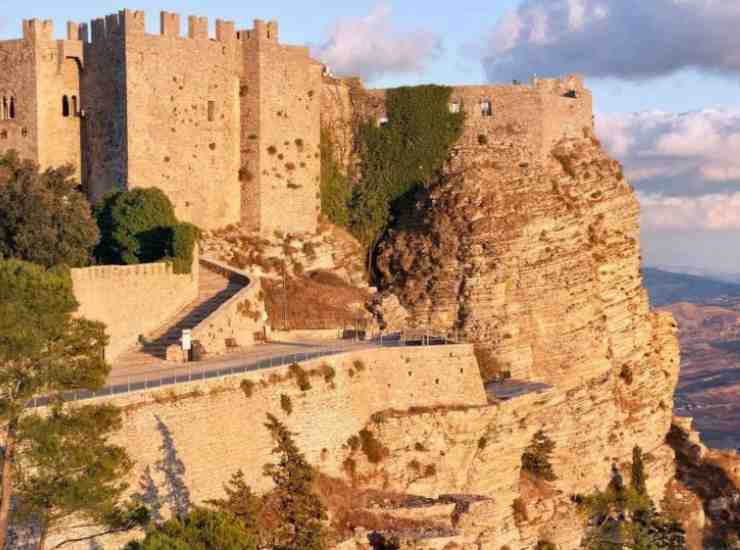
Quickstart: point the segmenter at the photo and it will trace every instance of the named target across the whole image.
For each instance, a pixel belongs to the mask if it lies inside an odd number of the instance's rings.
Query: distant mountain
[[[644,282],[649,294],[651,304],[655,307],[660,307],[678,302],[705,303],[724,296],[735,297],[740,297],[740,284],[729,283],[706,277],[665,271],[653,268],[642,268]]]
[[[649,267],[666,272],[692,275],[712,279],[718,281],[736,284],[740,284],[740,273],[735,272],[721,271],[691,266],[659,264],[649,266]]]

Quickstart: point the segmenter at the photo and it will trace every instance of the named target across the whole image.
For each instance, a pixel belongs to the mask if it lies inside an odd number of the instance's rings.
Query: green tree
[[[643,454],[641,449],[638,445],[633,448],[633,457],[631,469],[631,485],[638,494],[647,495],[646,478],[646,474],[644,469]]]
[[[87,265],[90,260],[90,254],[99,238],[99,232],[86,197],[77,190],[78,183],[71,178],[75,170],[68,166],[46,170],[40,173],[37,166],[29,161],[21,161],[12,153],[0,158],[0,243],[0,259],[13,258],[36,263],[49,267],[60,264],[76,267]]]
[[[2,455],[2,494],[0,498],[0,549],[4,546],[8,529],[15,481],[17,445],[23,419],[29,412],[27,405],[35,396],[46,395],[52,402],[65,390],[87,389],[94,390],[103,386],[110,368],[104,359],[104,348],[107,341],[103,325],[73,316],[78,306],[72,291],[72,283],[68,271],[57,269],[48,270],[40,266],[16,260],[0,261],[0,419],[3,424],[5,446]]]
[[[276,550],[323,550],[326,546],[326,535],[323,522],[327,517],[326,508],[312,489],[315,476],[315,472],[295,444],[292,433],[272,415],[268,414],[266,426],[272,435],[276,445],[272,452],[280,457],[277,463],[265,465],[265,475],[271,477],[275,486],[272,495],[279,525],[270,535],[272,542],[270,546]]]
[[[122,191],[109,194],[94,210],[101,233],[101,240],[94,253],[101,263],[124,264],[135,264],[156,261],[165,256],[168,243],[167,228],[177,224],[174,209],[169,199],[159,188],[139,188],[129,191]]]
[[[238,518],[224,511],[215,511],[201,508],[197,508],[183,518],[174,518],[150,530],[146,535],[143,541],[132,541],[126,546],[126,550],[257,550],[257,537],[248,530]]]
[[[207,504],[213,506],[219,510],[230,513],[242,522],[247,530],[257,533],[259,527],[258,522],[259,518],[264,506],[263,499],[255,494],[246,482],[243,471],[240,470],[232,476],[228,484],[224,485],[224,490],[226,494],[226,498],[207,501]]]
[[[576,497],[576,501],[588,520],[588,527],[581,547],[590,550],[615,550],[624,549],[649,550],[686,550],[685,532],[679,523],[663,516],[657,512],[654,504],[646,492],[641,492],[633,481],[629,487],[625,486],[618,469],[615,465],[612,474],[612,478],[605,491],[595,491],[592,495]],[[634,476],[635,466],[633,462],[632,467]]]
[[[66,526],[72,517],[86,519],[101,527],[101,531],[78,539],[69,539],[57,544],[54,549],[69,543],[90,540],[102,535],[130,529],[149,519],[146,510],[123,502],[122,497],[128,486],[124,480],[133,465],[124,448],[109,443],[110,436],[121,428],[121,411],[112,406],[89,406],[66,408],[60,403],[56,403],[48,416],[29,414],[21,422],[19,433],[21,434],[15,465],[15,505],[13,509],[14,523],[37,525],[40,532],[37,550],[44,550],[48,536],[59,526]]]
[[[543,430],[539,430],[535,434],[531,443],[525,450],[522,456],[522,469],[541,479],[548,481],[553,481],[557,479],[551,464],[551,456],[556,444],[547,436]]]

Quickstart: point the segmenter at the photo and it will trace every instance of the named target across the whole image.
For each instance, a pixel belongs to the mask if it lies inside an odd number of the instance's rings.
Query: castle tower
[[[52,22],[34,19],[22,21],[22,39],[0,42],[0,138],[0,152],[15,150],[21,157],[31,159],[44,167],[72,164],[79,173],[81,163],[80,130],[81,97],[80,90],[80,73],[83,62],[81,35],[82,29],[74,23],[68,24],[68,40],[55,40]]]
[[[243,54],[242,78],[240,82],[241,146],[242,223],[264,235],[271,235],[276,231],[291,233],[314,233],[317,227],[320,204],[320,98],[322,65],[311,59],[307,48],[281,45],[278,41],[278,23],[256,20],[253,29],[238,32]]]

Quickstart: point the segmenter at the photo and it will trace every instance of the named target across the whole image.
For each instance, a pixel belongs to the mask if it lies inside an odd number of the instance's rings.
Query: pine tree
[[[550,461],[552,453],[555,447],[555,443],[547,436],[543,430],[539,430],[535,434],[531,443],[525,450],[522,456],[522,469],[529,472],[535,476],[548,481],[553,481],[557,479],[555,475]]]
[[[266,425],[276,444],[273,453],[279,456],[278,464],[266,464],[264,472],[266,476],[271,477],[275,485],[272,497],[275,501],[276,512],[279,517],[279,526],[272,535],[274,550],[322,550],[326,548],[325,533],[323,522],[327,517],[326,508],[312,489],[315,476],[315,472],[295,444],[292,433],[272,415],[268,414],[268,421]]]
[[[2,494],[0,502],[0,548],[4,547],[8,531],[15,479],[17,443],[21,437],[22,421],[29,412],[27,405],[36,396],[47,395],[52,402],[60,398],[60,393],[66,390],[86,389],[94,390],[103,386],[110,368],[103,357],[106,338],[103,325],[72,316],[78,305],[73,295],[70,274],[60,269],[47,270],[39,266],[16,260],[0,261],[0,420],[3,425],[5,446],[2,458]]]
[[[65,410],[61,404],[56,404],[49,415],[28,415],[21,422],[22,439],[19,443],[15,468],[16,484],[13,520],[23,524],[33,523],[41,529],[37,550],[43,550],[49,534],[73,517],[83,518],[101,527],[101,532],[78,539],[89,540],[101,535],[130,529],[149,519],[146,510],[122,503],[122,497],[128,486],[124,480],[133,465],[124,448],[108,443],[109,437],[121,427],[121,412],[113,406],[87,406]]]
[[[207,501],[207,504],[215,507],[220,510],[231,514],[241,521],[247,530],[253,532],[257,532],[258,528],[258,521],[263,508],[263,500],[253,492],[250,486],[246,483],[243,471],[240,470],[232,476],[228,484],[224,485],[224,490],[226,493],[226,498]]]
[[[633,447],[633,457],[631,471],[632,474],[631,485],[638,494],[643,495],[647,495],[646,479],[646,475],[644,470],[643,455],[641,448],[638,446]]]

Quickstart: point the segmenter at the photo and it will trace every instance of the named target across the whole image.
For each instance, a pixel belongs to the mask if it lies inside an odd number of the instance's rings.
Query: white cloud
[[[642,209],[642,224],[644,229],[656,231],[696,230],[715,231],[740,229],[740,111],[712,109],[680,114],[651,111],[632,114],[597,115],[597,132],[608,151],[624,164],[626,173],[637,189]]]
[[[328,65],[334,74],[345,76],[359,76],[368,81],[375,80],[389,74],[422,73],[429,62],[438,58],[442,52],[442,41],[439,35],[430,31],[421,29],[406,31],[401,31],[394,28],[391,21],[392,11],[388,5],[380,4],[372,9],[367,16],[339,20],[330,31],[330,35],[324,43],[311,49],[315,57]]]
[[[701,111],[679,114],[651,111],[633,114],[613,114],[596,116],[597,132],[610,152],[625,164],[628,175],[639,185],[641,181],[660,177],[689,179],[707,185],[714,183],[740,183],[740,110],[705,109]],[[667,188],[659,191],[667,192],[672,190]]]
[[[642,227],[649,230],[735,230],[740,229],[740,192],[730,194],[714,194],[697,197],[671,197],[660,195],[638,193],[642,211]]]
[[[740,2],[733,0],[525,0],[516,9],[508,11],[483,41],[482,62],[491,81],[525,80],[533,74],[543,75],[579,72],[589,76],[640,79],[661,76],[686,68],[693,68],[726,73],[740,74]]]

